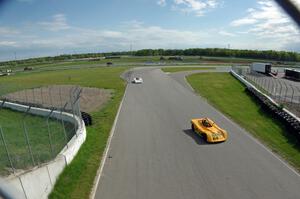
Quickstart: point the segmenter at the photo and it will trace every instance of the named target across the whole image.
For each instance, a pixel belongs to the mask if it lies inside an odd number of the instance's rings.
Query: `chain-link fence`
[[[75,119],[81,119],[80,102],[81,88],[74,86],[50,86],[38,88],[29,89],[1,96],[0,107],[0,175],[4,176],[15,173],[15,174],[42,164],[54,159],[57,155],[67,144],[72,137],[75,136],[78,126],[63,119],[63,114],[67,113]],[[6,108],[7,101],[27,106],[25,112],[20,112]],[[31,111],[33,107],[44,108],[50,110],[45,116],[41,116],[33,115]],[[54,116],[61,114],[61,117]]]
[[[274,76],[274,77],[253,71],[248,67],[234,66],[232,69],[240,75],[244,76],[245,79],[255,85],[259,89],[273,99],[278,103],[282,105],[298,116],[300,116],[300,83],[293,81],[285,79],[283,75]]]

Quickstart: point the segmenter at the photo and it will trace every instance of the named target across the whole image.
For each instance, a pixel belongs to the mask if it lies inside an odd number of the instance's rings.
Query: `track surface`
[[[300,198],[300,177],[271,153],[253,139],[243,130],[225,117],[188,89],[158,69],[145,69],[133,71],[133,76],[141,76],[144,80],[144,84],[138,85],[129,84],[109,151],[97,189],[95,198],[108,199],[172,199],[176,198],[193,199],[197,198],[210,199],[237,199],[260,198],[281,199],[285,198],[294,199]],[[204,116],[210,117],[229,132],[229,141],[219,144],[206,144],[202,139],[191,132],[189,122],[191,118]]]

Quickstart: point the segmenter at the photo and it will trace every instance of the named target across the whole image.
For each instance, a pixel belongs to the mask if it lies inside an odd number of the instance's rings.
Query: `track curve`
[[[158,69],[142,69],[133,71],[132,76],[141,76],[144,80],[144,84],[139,85],[129,84],[125,96],[109,151],[96,193],[96,198],[107,199],[148,199],[159,198],[170,199],[178,198],[193,199],[197,198],[214,199],[236,199],[265,198],[276,199],[289,198],[293,199],[300,198],[300,176],[252,138],[241,128],[236,124],[232,122],[180,83]],[[189,120],[194,117],[204,117],[209,117],[216,121],[220,126],[229,132],[229,141],[219,144],[207,144],[190,130]]]

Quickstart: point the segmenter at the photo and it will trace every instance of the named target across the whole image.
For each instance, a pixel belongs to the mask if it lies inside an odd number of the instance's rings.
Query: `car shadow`
[[[196,133],[191,130],[193,129],[187,129],[183,130],[184,133],[189,136],[199,145],[211,145],[211,143],[207,143],[201,136]]]

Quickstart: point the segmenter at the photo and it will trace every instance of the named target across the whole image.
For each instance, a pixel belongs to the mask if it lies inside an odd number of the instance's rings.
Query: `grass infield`
[[[114,94],[111,100],[100,110],[93,112],[92,115],[94,124],[87,128],[87,137],[86,141],[82,146],[79,152],[70,165],[68,165],[58,179],[52,192],[49,197],[50,199],[73,198],[88,198],[91,191],[96,173],[100,163],[101,157],[106,145],[107,140],[121,100],[125,90],[125,83],[119,76],[129,67],[100,67],[96,68],[71,70],[44,72],[28,74],[20,74],[13,76],[9,76],[1,78],[0,81],[1,94],[29,88],[51,85],[67,84],[78,85],[86,87],[91,87],[111,89],[114,89]]]
[[[73,136],[75,134],[74,127],[71,123],[64,122],[65,132],[64,131],[61,121],[54,119],[49,119],[48,124],[46,118],[44,117],[27,114],[24,119],[25,114],[21,112],[13,111],[9,109],[0,109],[0,125],[4,137],[0,136],[0,175],[6,175],[12,172],[11,167],[5,148],[3,140],[4,138],[14,169],[25,170],[29,168],[46,162],[52,159],[62,150],[65,145]],[[26,128],[29,142],[33,156],[34,162],[32,161],[25,136],[24,128]],[[51,133],[51,146],[49,143],[48,126]]]

